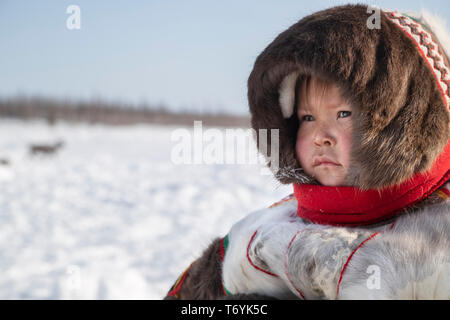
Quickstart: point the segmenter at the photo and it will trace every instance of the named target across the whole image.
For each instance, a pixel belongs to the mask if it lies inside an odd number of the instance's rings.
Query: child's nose
[[[331,135],[329,131],[324,128],[319,128],[315,133],[314,140],[314,144],[318,146],[334,146],[336,143],[336,139]]]

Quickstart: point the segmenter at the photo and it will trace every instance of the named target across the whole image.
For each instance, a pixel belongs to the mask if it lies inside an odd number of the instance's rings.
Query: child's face
[[[297,158],[305,172],[311,176],[315,177],[322,185],[333,186],[344,186],[344,182],[348,173],[352,140],[352,107],[342,97],[337,87],[331,84],[327,86],[317,82],[313,77],[307,90],[305,82],[299,88],[300,99],[297,106],[299,122],[299,126],[296,143],[296,152]],[[323,163],[323,161],[331,161],[332,163]]]

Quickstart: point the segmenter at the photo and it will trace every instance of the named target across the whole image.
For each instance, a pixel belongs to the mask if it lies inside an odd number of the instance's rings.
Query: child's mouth
[[[314,159],[314,163],[313,166],[341,166],[337,163],[335,163],[328,158],[323,156],[321,156]]]
[[[340,165],[330,162],[323,162],[317,165],[318,166],[329,166],[333,167],[338,166]]]

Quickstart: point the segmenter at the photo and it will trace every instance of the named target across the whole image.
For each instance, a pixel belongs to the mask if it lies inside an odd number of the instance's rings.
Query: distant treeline
[[[121,104],[108,103],[100,101],[78,102],[39,97],[16,97],[12,98],[0,98],[0,118],[16,118],[25,120],[44,119],[51,125],[60,120],[71,122],[98,123],[114,125],[150,124],[173,125],[185,125],[192,126],[194,121],[201,120],[205,126],[240,127],[250,127],[250,120],[249,116],[242,116],[223,113],[206,113],[174,112],[169,110],[163,106],[153,108],[149,106],[137,106]]]

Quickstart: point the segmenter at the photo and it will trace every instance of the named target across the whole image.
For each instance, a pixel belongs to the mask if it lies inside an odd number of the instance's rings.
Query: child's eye
[[[304,115],[306,116],[303,116],[301,120],[304,121],[313,121],[312,118],[313,120],[313,116],[309,115]]]
[[[351,112],[349,111],[340,111],[339,113],[338,111],[338,117],[340,117],[339,115],[342,115],[342,117],[347,117],[351,115]]]

